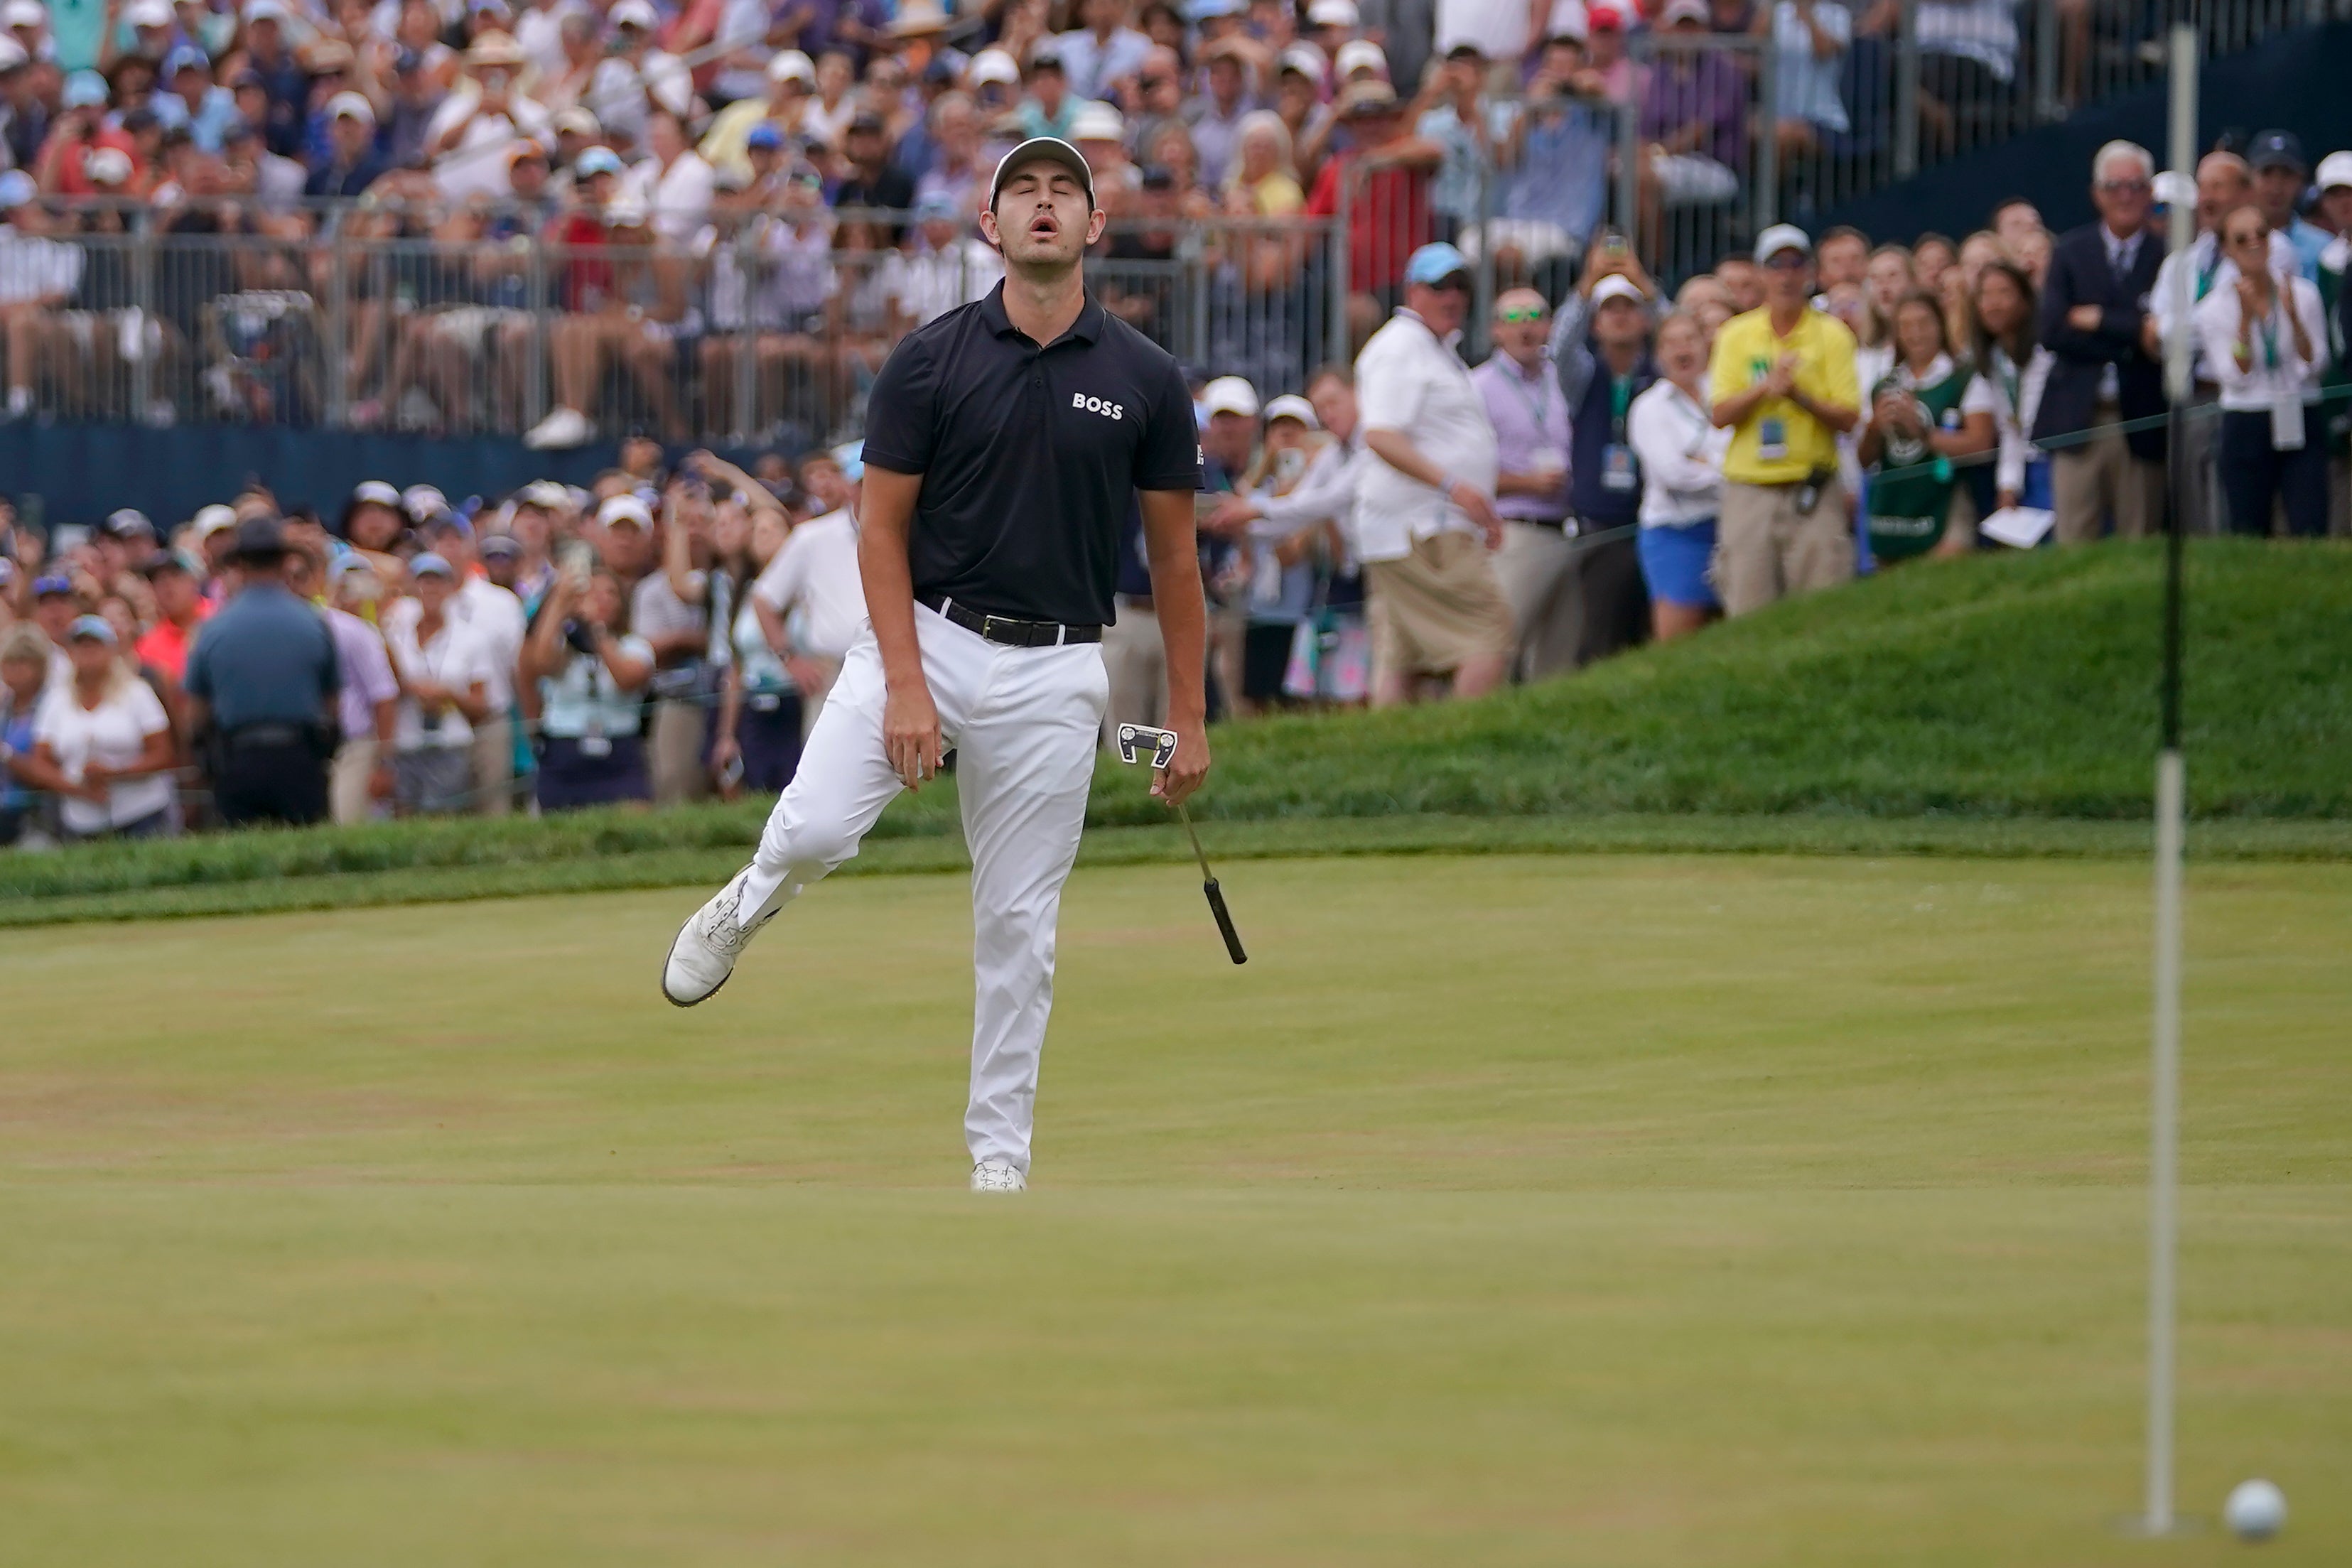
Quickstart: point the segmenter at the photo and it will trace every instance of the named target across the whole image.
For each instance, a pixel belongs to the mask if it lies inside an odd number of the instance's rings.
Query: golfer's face
[[[1075,264],[1099,231],[1101,215],[1092,212],[1084,187],[1073,173],[1057,164],[1039,159],[1013,172],[1002,189],[994,209],[999,242],[1008,263],[1032,265]]]

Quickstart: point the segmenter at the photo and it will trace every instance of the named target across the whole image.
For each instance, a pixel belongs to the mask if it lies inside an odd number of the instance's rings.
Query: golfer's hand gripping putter
[[[1185,807],[1180,802],[1175,810],[1186,831],[1203,878],[1203,891],[1233,963],[1238,966],[1248,960],[1223,900],[1220,886],[1211,871]],[[1144,758],[1144,747],[1149,747],[1149,765],[1156,770],[1165,768],[1172,758],[1179,741],[1174,731],[1123,723],[1117,728],[1117,743],[1121,762],[1130,766]]]

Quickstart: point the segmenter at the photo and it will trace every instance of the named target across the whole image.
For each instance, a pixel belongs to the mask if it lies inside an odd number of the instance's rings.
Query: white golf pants
[[[917,604],[918,644],[946,745],[958,752],[956,780],[971,857],[976,997],[967,1140],[973,1161],[1000,1156],[1027,1172],[1041,1053],[1051,1006],[1059,899],[1078,845],[1108,686],[1098,644],[1020,648],[999,645]],[[766,824],[746,889],[746,908],[787,902],[849,858],[902,785],[885,755],[882,734],[886,691],[878,649],[869,629],[851,649],[810,735],[797,771]]]

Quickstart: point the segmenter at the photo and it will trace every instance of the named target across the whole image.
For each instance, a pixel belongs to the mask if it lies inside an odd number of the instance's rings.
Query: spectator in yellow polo
[[[1855,426],[1861,412],[1853,336],[1843,323],[1811,306],[1813,278],[1811,243],[1801,230],[1782,224],[1765,229],[1754,254],[1764,280],[1765,304],[1724,324],[1712,354],[1709,392],[1714,423],[1735,432],[1725,463],[1714,577],[1727,616],[1746,613],[1785,597],[1850,581],[1855,573],[1855,541],[1838,466],[1837,438]]]

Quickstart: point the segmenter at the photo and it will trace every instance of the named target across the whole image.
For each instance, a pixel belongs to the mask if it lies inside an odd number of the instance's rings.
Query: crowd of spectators
[[[1441,238],[1557,299],[1605,208],[1622,110],[1637,121],[1638,241],[1654,256],[1677,214],[1728,212],[1769,137],[1786,172],[1882,150],[1896,0],[989,0],[950,10],[929,0],[11,0],[0,36],[0,338],[6,414],[521,432],[544,449],[619,434],[768,433],[792,445],[851,434],[870,373],[899,333],[990,287],[999,264],[972,231],[977,173],[1020,136],[1053,131],[1082,147],[1114,220],[1095,257],[1100,292],[1121,315],[1178,347],[1178,261],[1214,278],[1234,326],[1209,335],[1207,364],[1278,381],[1334,352],[1309,288],[1345,285],[1355,346],[1396,302],[1410,252]],[[1928,138],[2013,89],[2020,36],[2013,0],[1917,0]],[[1347,216],[1349,276],[1330,280],[1296,219]],[[133,265],[126,235],[189,238]],[[1664,51],[1639,66],[1628,44],[1647,32]],[[1739,51],[1677,47],[1733,37]],[[1775,123],[1759,123],[1767,72]]]
[[[1906,246],[1781,225],[1667,296],[1622,235],[1597,235],[1562,299],[1518,287],[1494,299],[1490,356],[1473,368],[1458,353],[1473,293],[1469,262],[1444,242],[1408,257],[1402,303],[1350,364],[1331,362],[1276,396],[1230,375],[1200,384],[1202,565],[1213,608],[1212,714],[1379,706],[1560,674],[1629,647],[1927,556],[1949,557],[2042,534],[2063,545],[2152,531],[2168,499],[2138,418],[2163,404],[2158,372],[2168,333],[2186,325],[2205,417],[2185,421],[2191,525],[2253,535],[2346,531],[2342,352],[2352,306],[2352,153],[2307,168],[2294,136],[2273,131],[2160,177],[2144,149],[2111,142],[2091,170],[2097,222],[2053,239],[2028,203],[2006,202],[1960,242],[1928,234]],[[637,438],[588,491],[544,481],[489,500],[367,480],[331,518],[284,507],[258,487],[165,530],[125,510],[84,538],[21,528],[0,502],[0,837],[32,841],[161,833],[196,824],[671,801],[781,788],[865,612],[856,557],[859,453],[854,444],[740,468],[699,451],[668,468],[660,444]],[[1166,676],[1134,518],[1105,647],[1114,721],[1154,720]],[[2193,204],[2197,241],[2165,262],[2164,204]],[[2192,319],[2177,325],[2168,305],[2179,267],[2191,268]]]

